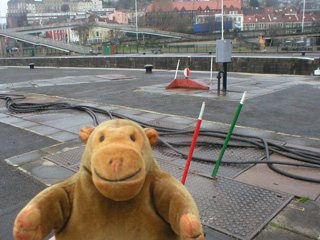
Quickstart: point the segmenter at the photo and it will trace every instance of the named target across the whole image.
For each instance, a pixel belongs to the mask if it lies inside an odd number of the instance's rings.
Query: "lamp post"
[[[305,0],[304,0],[303,7],[303,11],[302,24],[302,34],[304,31],[304,26],[305,12]]]
[[[224,2],[225,1],[221,0],[221,40],[224,40]]]
[[[136,34],[137,44],[138,42],[138,21],[137,6],[137,0],[135,0],[135,6],[136,20]]]

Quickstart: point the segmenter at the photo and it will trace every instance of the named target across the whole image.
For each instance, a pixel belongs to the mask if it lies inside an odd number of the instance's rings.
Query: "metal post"
[[[225,151],[226,149],[236,123],[239,116],[245,99],[247,93],[246,90],[243,94],[243,95],[239,104],[233,120],[233,121],[231,125],[225,141],[221,151],[218,159],[215,165],[215,167],[212,173],[212,177],[215,178],[216,178],[217,173],[222,159]]]
[[[227,62],[224,62],[223,65],[224,70],[223,79],[223,92],[227,92]]]
[[[210,72],[210,83],[212,81],[213,69],[213,55],[211,58]]]
[[[1,57],[5,56],[5,51],[3,47],[4,43],[3,39],[5,38],[1,37],[0,38],[0,55]]]
[[[221,40],[224,40],[224,21],[223,17],[224,11],[224,1],[222,0],[221,3],[222,4],[221,9]]]
[[[302,19],[303,17],[302,22],[302,34],[304,31],[304,25],[305,11],[305,0],[304,0],[303,9],[303,15]]]
[[[135,0],[135,5],[136,19],[136,34],[137,44],[138,42],[138,21],[137,6],[137,0]]]
[[[174,79],[178,78],[177,77],[179,67],[180,61],[180,59],[178,59],[177,67],[176,70]]]
[[[184,186],[188,172],[192,158],[197,139],[200,129],[201,124],[204,111],[205,107],[205,102],[203,102],[202,105],[201,109],[196,126],[192,140],[192,141],[189,152],[185,167],[181,182]]]

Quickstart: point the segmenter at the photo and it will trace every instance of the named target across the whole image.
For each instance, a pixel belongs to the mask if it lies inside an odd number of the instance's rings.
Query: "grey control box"
[[[217,40],[216,43],[216,62],[219,63],[231,62],[232,52],[232,41],[230,40]]]

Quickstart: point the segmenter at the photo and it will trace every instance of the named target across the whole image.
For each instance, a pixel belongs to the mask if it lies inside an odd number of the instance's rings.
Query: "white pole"
[[[304,26],[305,12],[305,0],[304,0],[303,9],[303,15],[302,19],[303,17],[302,22],[302,34],[304,31]]]
[[[224,2],[225,1],[221,0],[221,5],[222,3],[221,10],[221,40],[224,40],[224,16],[223,18],[224,14]]]
[[[210,74],[210,81],[212,81],[213,73],[213,56],[211,57],[211,61]]]
[[[137,0],[135,0],[135,5],[136,19],[136,33],[137,43],[138,41],[138,21],[137,6]]]
[[[178,59],[177,68],[176,69],[175,78],[174,79],[178,78],[177,77],[177,75],[179,67],[180,59]]]

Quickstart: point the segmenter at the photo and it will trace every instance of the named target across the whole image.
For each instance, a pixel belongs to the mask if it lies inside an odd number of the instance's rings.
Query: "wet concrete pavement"
[[[190,77],[211,87],[209,91],[197,91],[165,90],[165,86],[173,80],[174,71],[155,71],[151,74],[146,74],[145,70],[105,69],[92,69],[36,68],[32,70],[27,68],[0,67],[0,93],[18,93],[26,95],[28,102],[66,102],[100,107],[140,119],[172,126],[194,127],[202,102],[206,101],[207,107],[205,111],[203,125],[215,130],[227,131],[229,127],[243,91],[248,91],[248,96],[238,121],[235,133],[243,133],[266,138],[270,140],[306,147],[316,150],[320,150],[320,109],[317,105],[320,99],[320,78],[315,76],[299,76],[228,73],[228,94],[217,94],[216,73],[214,73],[214,79],[210,80],[210,72],[192,72]],[[23,114],[10,114],[4,106],[4,101],[0,99],[0,128],[7,131],[0,131],[0,138],[6,140],[1,152],[1,171],[11,175],[1,174],[1,185],[3,189],[1,199],[10,196],[1,208],[0,217],[8,219],[0,230],[1,234],[0,239],[10,239],[10,226],[15,215],[25,202],[47,185],[60,181],[74,173],[70,170],[48,161],[47,155],[52,155],[82,146],[76,135],[83,125],[93,125],[89,116],[72,113],[68,111],[49,113]],[[318,239],[320,232],[311,222],[319,220],[319,203],[320,185],[316,183],[307,184],[302,181],[289,179],[290,184],[296,186],[295,192],[285,192],[299,197],[308,196],[308,190],[300,194],[299,187],[310,190],[310,200],[305,203],[292,202],[258,235],[257,239],[277,239],[273,236],[291,235],[290,239]],[[294,211],[290,217],[298,217],[302,213],[313,220],[289,224],[276,220],[287,218],[286,211]],[[258,186],[282,192],[287,188],[281,179],[268,185],[258,184]],[[232,237],[208,228],[208,239],[213,235],[217,239],[232,239]],[[250,168],[238,176],[236,180],[253,184],[245,174],[255,168]],[[271,180],[269,175],[261,175],[269,169],[264,165],[257,174]],[[24,139],[33,139],[25,144],[18,142],[26,143]],[[20,199],[16,202],[10,200],[10,198]],[[103,116],[99,116],[101,120],[108,119]],[[32,192],[23,186],[30,186]],[[31,195],[24,194],[18,195],[26,191]],[[304,229],[316,229],[309,232]],[[183,77],[181,71],[178,76]],[[21,188],[14,188],[15,184]],[[318,171],[312,174],[319,175]],[[6,217],[9,212],[10,218]]]

